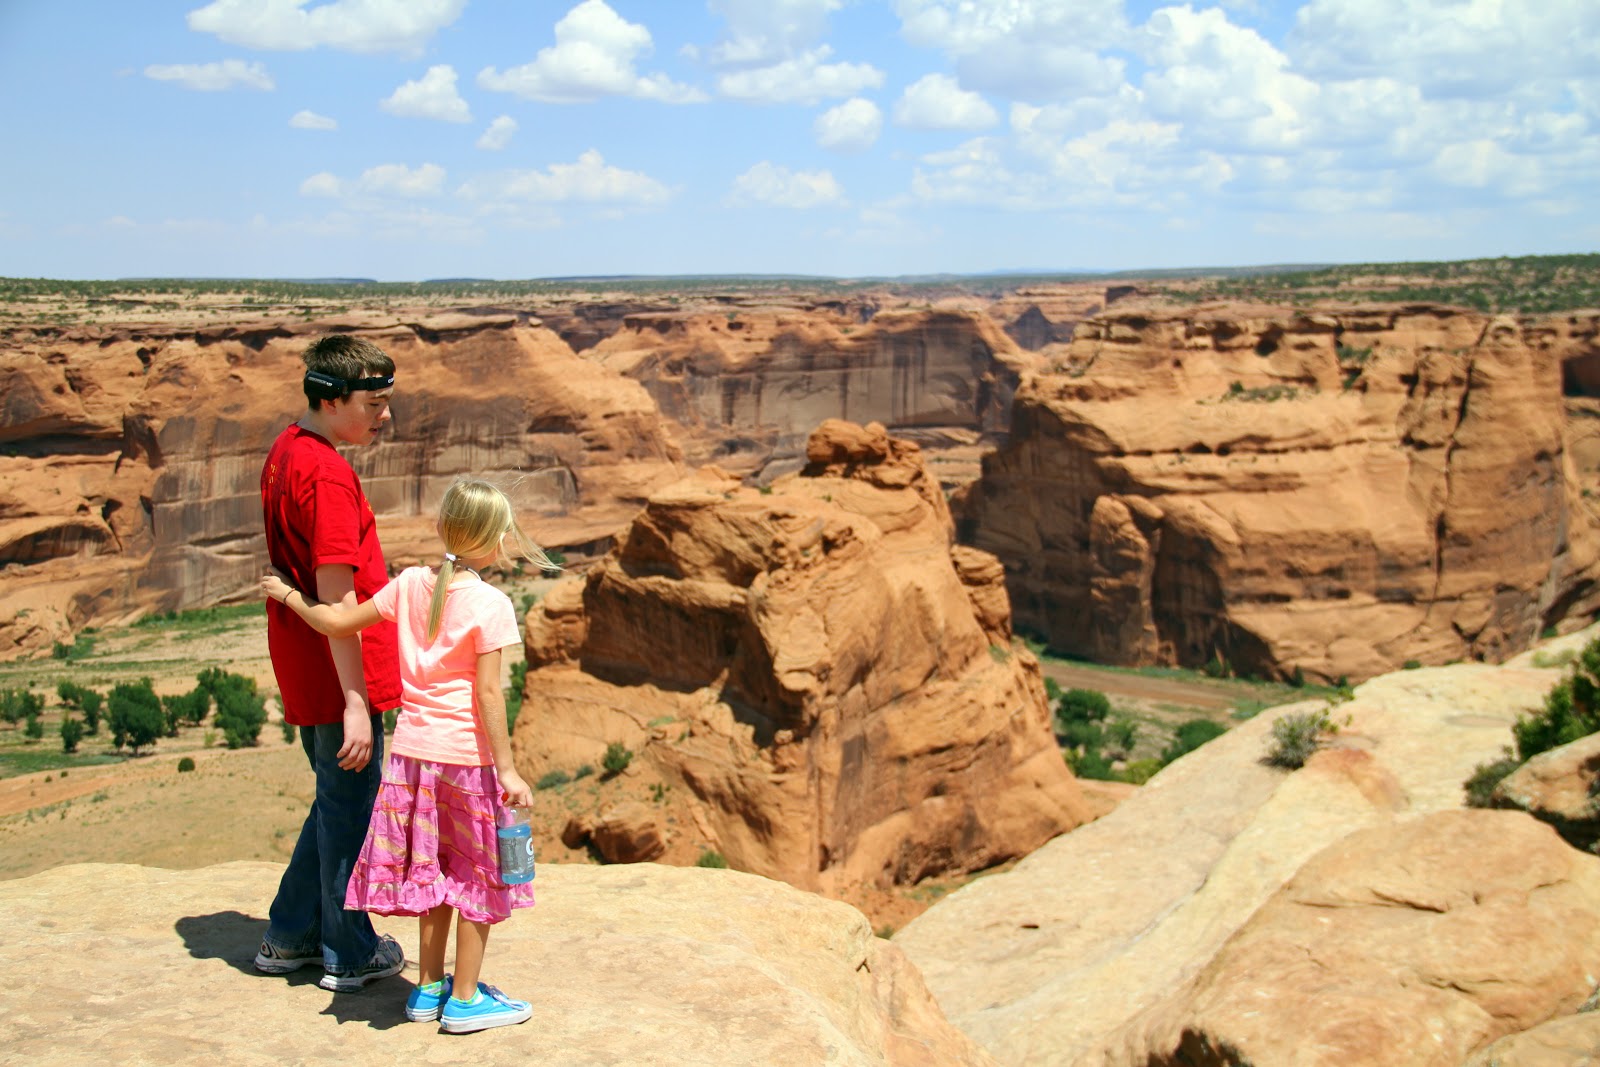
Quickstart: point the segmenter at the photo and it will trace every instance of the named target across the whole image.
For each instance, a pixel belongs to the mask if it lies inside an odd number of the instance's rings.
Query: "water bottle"
[[[516,807],[505,807],[499,812],[497,834],[500,872],[501,880],[508,885],[527,883],[535,877],[534,848],[531,829],[526,811]]]

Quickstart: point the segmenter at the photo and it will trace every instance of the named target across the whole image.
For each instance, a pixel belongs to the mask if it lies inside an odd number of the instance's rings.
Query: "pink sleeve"
[[[493,603],[484,603],[475,643],[476,653],[481,654],[521,643],[521,638],[512,603],[506,595],[498,590],[491,589]]]
[[[396,620],[397,615],[398,593],[399,578],[393,578],[373,595],[370,600],[382,618],[392,622]]]

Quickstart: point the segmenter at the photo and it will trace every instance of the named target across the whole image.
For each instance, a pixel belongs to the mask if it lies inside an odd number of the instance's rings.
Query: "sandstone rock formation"
[[[11,990],[0,1006],[9,1059],[71,1067],[140,1063],[272,1065],[337,1061],[358,1067],[468,1059],[485,1067],[551,1063],[574,1065],[634,1064],[743,1067],[773,1063],[834,1063],[856,1067],[987,1067],[994,1062],[940,1016],[913,967],[852,908],[737,872],[646,866],[614,867],[542,865],[537,879],[539,905],[496,927],[483,977],[535,1005],[530,1023],[479,1035],[467,1054],[433,1024],[407,1023],[402,1008],[416,976],[415,965],[354,995],[319,990],[312,967],[284,979],[258,975],[251,965],[282,866],[236,862],[191,872],[115,865],[71,866],[0,884],[0,899],[13,919],[5,938]],[[416,923],[379,918],[376,925],[416,952]]]
[[[623,744],[694,802],[690,816],[733,866],[827,892],[859,884],[906,884],[937,873],[975,870],[1018,856],[1090,816],[1051,736],[1037,660],[1011,646],[999,565],[974,549],[952,549],[946,503],[913,444],[889,437],[882,426],[829,422],[809,438],[807,470],[757,491],[711,467],[654,495],[611,554],[580,578],[559,585],[527,618],[527,685],[513,740],[518,767],[532,781],[550,771],[598,765],[609,743]]]
[[[1002,558],[1018,624],[1042,633],[1057,648],[1104,662],[1204,664],[1216,658],[1254,674],[1360,679],[1418,661],[1503,657],[1600,606],[1600,525],[1588,496],[1600,483],[1593,429],[1600,313],[1499,318],[1437,306],[1349,307],[1313,313],[1233,304],[1167,311],[1129,301],[1079,325],[1066,356],[1019,386],[1009,444],[984,462],[984,474],[955,506],[962,539]]]
[[[855,304],[832,310],[825,306],[716,308],[628,315],[621,329],[584,354],[644,384],[666,415],[678,423],[687,458],[694,464],[714,463],[735,474],[754,474],[762,483],[801,466],[805,436],[825,418],[877,423],[928,448],[935,472],[949,484],[961,484],[977,474],[977,456],[1008,430],[1012,395],[1021,371],[1035,364],[982,310],[869,309]]]
[[[579,848],[590,842],[608,863],[632,863],[647,862],[661,857],[667,849],[663,830],[655,815],[648,806],[637,802],[626,802],[603,810],[592,816],[574,815],[568,822],[561,835],[563,843],[570,848]]]
[[[896,935],[952,1020],[1005,1064],[1144,1064],[1153,1049],[1156,1013],[1166,1020],[1201,976],[1222,974],[1226,947],[1264,905],[1287,911],[1302,907],[1279,893],[1320,852],[1368,828],[1394,842],[1434,836],[1415,825],[1425,815],[1461,810],[1464,782],[1477,764],[1497,758],[1518,715],[1536,710],[1561,673],[1521,657],[1504,666],[1464,665],[1403,671],[1370,680],[1332,712],[1343,725],[1334,744],[1291,773],[1263,764],[1274,719],[1313,704],[1271,709],[1172,764],[1108,815],[1044,845],[1009,871],[976,880],[933,906]],[[1481,891],[1494,907],[1518,949],[1478,972],[1457,960],[1456,980],[1476,997],[1493,981],[1521,1028],[1572,1009],[1594,986],[1577,990],[1528,977],[1542,963],[1554,974],[1570,962],[1561,943],[1580,920],[1574,916],[1530,940],[1540,921],[1537,894],[1516,897],[1498,877]],[[1264,1020],[1279,1019],[1285,1035],[1306,1031],[1306,1000],[1320,989],[1342,989],[1351,971],[1327,974],[1315,986],[1300,980],[1249,986]],[[1406,954],[1385,957],[1388,975],[1422,974],[1445,957],[1425,932]],[[1388,995],[1366,1001],[1371,1020],[1348,999],[1329,1011],[1353,1030],[1378,1028]],[[1577,884],[1587,885],[1594,861],[1577,852],[1551,853],[1543,843],[1524,852],[1530,870],[1544,869],[1535,856],[1568,855]],[[1347,870],[1351,885],[1380,886],[1382,864],[1365,860]],[[1469,812],[1490,838],[1506,832],[1505,813]],[[1473,829],[1460,839],[1480,841],[1485,874],[1505,868]],[[1278,1063],[1321,1063],[1297,1051],[1253,1060],[1260,1067]],[[1491,912],[1467,909],[1456,915],[1468,929]],[[1351,1067],[1412,1061],[1374,1058],[1345,1060]],[[1578,647],[1593,631],[1558,639],[1553,645]],[[1590,893],[1585,905],[1600,920],[1600,896]],[[1485,1024],[1479,1044],[1507,1032]],[[1473,855],[1458,861],[1470,876]]]
[[[1600,808],[1595,800],[1600,788],[1600,734],[1592,734],[1534,756],[1497,784],[1492,797],[1497,805],[1525,811],[1552,825],[1575,847],[1590,848],[1600,837]]]
[[[0,555],[6,594],[0,613],[0,652],[45,648],[88,623],[107,624],[145,611],[200,607],[248,590],[264,561],[259,518],[259,466],[274,435],[304,410],[298,354],[313,337],[329,331],[357,332],[384,346],[400,365],[393,428],[378,444],[349,453],[372,500],[391,559],[403,561],[432,546],[437,501],[452,477],[464,471],[517,482],[512,495],[537,536],[552,545],[583,546],[603,541],[632,514],[649,490],[681,474],[678,449],[662,429],[653,403],[639,386],[578,358],[551,332],[513,315],[451,315],[406,322],[376,317],[192,329],[90,329],[13,335],[0,361]]]
[[[1236,932],[1200,974],[1167,1001],[1134,1019],[1107,1040],[1106,1064],[1218,1067],[1239,1063],[1348,1067],[1358,1064],[1404,1064],[1408,1067],[1456,1067],[1474,1049],[1578,1009],[1595,987],[1595,961],[1600,958],[1600,859],[1572,849],[1549,827],[1521,813],[1454,810],[1358,831],[1318,854]]]

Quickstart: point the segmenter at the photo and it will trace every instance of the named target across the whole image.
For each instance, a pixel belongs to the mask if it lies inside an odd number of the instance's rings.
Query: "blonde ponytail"
[[[454,575],[455,554],[447,551],[443,562],[440,566],[430,604],[426,636],[430,642],[436,637],[441,620],[443,609],[448,592],[448,586]]]

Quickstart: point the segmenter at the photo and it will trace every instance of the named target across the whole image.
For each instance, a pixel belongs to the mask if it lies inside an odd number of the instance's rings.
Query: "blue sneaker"
[[[381,935],[372,956],[365,965],[349,972],[327,972],[319,982],[321,988],[335,992],[357,992],[370,982],[396,974],[403,969],[405,961],[404,950],[390,935]]]
[[[452,994],[453,976],[446,973],[441,982],[441,988],[431,992],[426,991],[420,986],[413,989],[407,1000],[405,1011],[408,1020],[415,1022],[436,1021],[439,1017],[443,1003]]]
[[[519,1024],[531,1018],[531,1004],[508,997],[498,989],[480,982],[471,1001],[463,1001],[452,996],[446,1000],[440,1016],[442,1028],[448,1033],[467,1033],[495,1027]]]

